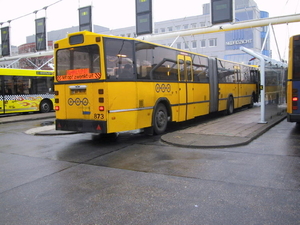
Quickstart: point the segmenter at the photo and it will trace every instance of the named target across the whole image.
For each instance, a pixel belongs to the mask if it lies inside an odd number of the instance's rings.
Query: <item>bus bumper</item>
[[[84,120],[66,120],[56,119],[55,123],[56,127],[56,130],[71,131],[83,132],[92,133],[107,133],[107,122],[105,121]]]
[[[287,114],[287,121],[290,122],[300,122],[300,115],[298,114]]]

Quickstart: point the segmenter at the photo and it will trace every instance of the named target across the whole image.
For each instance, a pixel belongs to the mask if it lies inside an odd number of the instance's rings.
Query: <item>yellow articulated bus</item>
[[[37,70],[18,69],[4,68],[0,68],[0,114],[13,113],[20,113],[36,111],[44,112],[48,112],[53,110],[54,102],[54,78],[53,71]]]
[[[168,121],[173,122],[185,121],[203,115],[219,111],[226,111],[230,115],[235,109],[246,105],[251,106],[258,100],[258,68],[214,58],[140,40],[99,34],[85,31],[71,34],[66,38],[55,42],[55,95],[56,129],[61,130],[99,133],[111,133],[139,129],[143,129],[148,133],[160,134],[166,131]]]

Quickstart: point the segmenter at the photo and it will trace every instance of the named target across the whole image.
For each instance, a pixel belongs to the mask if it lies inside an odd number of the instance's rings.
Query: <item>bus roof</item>
[[[215,58],[222,61],[225,61],[241,65],[251,67],[255,67],[255,65],[248,65],[244,63],[240,63],[223,59],[208,56],[198,53],[181,49],[176,49],[178,48],[171,47],[164,45],[143,40],[130,37],[123,37],[111,35],[104,34],[100,34],[88,31],[78,31],[80,32],[76,32],[68,34],[66,38],[59,40],[55,42],[55,43],[58,47],[60,43],[63,45],[70,46],[69,41],[71,37],[74,37],[78,35],[82,35],[93,39],[94,38],[95,42],[100,42],[100,40],[98,41],[96,41],[96,37],[102,37],[119,39],[128,40],[138,41],[141,42],[151,44],[153,45],[162,47],[179,51],[183,53],[198,55],[209,58]],[[82,45],[85,45],[83,41]],[[55,47],[56,49],[58,48],[56,47]]]

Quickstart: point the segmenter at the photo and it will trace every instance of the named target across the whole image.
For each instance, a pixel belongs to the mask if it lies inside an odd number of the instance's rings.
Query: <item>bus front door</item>
[[[178,95],[179,102],[178,106],[179,110],[179,114],[178,115],[179,121],[183,121],[194,118],[194,108],[193,104],[189,104],[194,102],[194,89],[192,69],[192,61],[190,56],[182,55],[178,55],[177,60],[178,65],[179,93],[179,97]]]

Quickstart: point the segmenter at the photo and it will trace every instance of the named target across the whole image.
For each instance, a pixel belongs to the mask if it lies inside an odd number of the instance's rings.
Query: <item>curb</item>
[[[55,130],[55,125],[45,125],[47,126],[38,127],[30,129],[24,132],[26,134],[38,136],[48,136],[65,135],[76,134],[80,132],[70,131],[61,131]]]
[[[218,148],[235,147],[249,144],[252,141],[282,121],[286,118],[286,114],[285,114],[271,119],[269,122],[259,129],[253,132],[249,135],[244,137],[229,136],[219,135],[198,134],[186,133],[181,133],[178,131],[166,134],[161,137],[161,141],[168,144],[179,147],[192,148]],[[218,139],[218,143],[216,145],[216,139]]]
[[[0,124],[4,124],[16,122],[29,121],[39,120],[48,119],[54,119],[55,117],[55,115],[36,114],[30,114],[32,115],[22,115],[12,116],[4,117],[0,118]],[[48,114],[52,114],[51,112]]]

